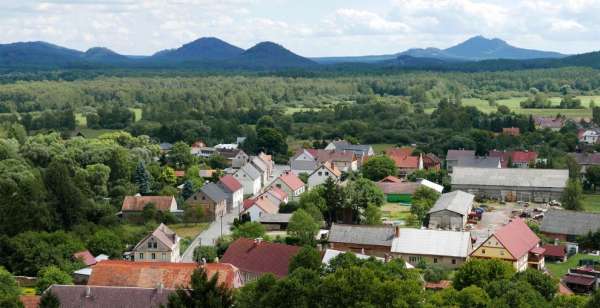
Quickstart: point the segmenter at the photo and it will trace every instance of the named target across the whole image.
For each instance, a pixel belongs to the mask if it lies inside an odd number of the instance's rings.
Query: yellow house
[[[539,246],[540,240],[522,219],[516,219],[497,230],[470,254],[471,258],[492,259],[500,259],[506,261],[511,262],[517,271],[525,271],[527,268],[544,269],[544,249]]]

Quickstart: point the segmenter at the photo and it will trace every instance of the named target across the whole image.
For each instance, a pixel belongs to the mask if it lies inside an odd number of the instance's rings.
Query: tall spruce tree
[[[134,181],[137,187],[138,187],[139,193],[143,195],[146,194],[150,193],[150,175],[146,169],[143,161],[140,161],[137,166],[134,173]]]

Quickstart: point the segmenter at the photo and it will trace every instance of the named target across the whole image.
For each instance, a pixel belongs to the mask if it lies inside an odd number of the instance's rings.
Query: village
[[[143,223],[159,214],[171,217],[170,222],[162,223],[119,258],[102,255],[95,256],[85,249],[72,256],[84,266],[71,273],[74,285],[51,284],[45,292],[51,292],[62,303],[76,302],[81,298],[93,300],[98,307],[152,307],[166,304],[170,295],[180,288],[190,286],[192,274],[201,267],[208,277],[218,277],[219,284],[233,290],[248,284],[267,274],[280,278],[286,277],[294,260],[308,244],[316,250],[324,268],[343,254],[351,254],[360,259],[386,263],[401,259],[406,269],[419,272],[436,271],[444,274],[422,276],[422,288],[434,292],[449,288],[455,271],[471,260],[499,260],[508,262],[517,273],[532,269],[554,278],[560,294],[592,294],[600,285],[599,252],[590,250],[582,240],[600,232],[600,214],[565,209],[564,200],[568,200],[570,177],[569,169],[544,169],[545,159],[533,151],[492,151],[478,156],[474,150],[450,149],[443,159],[431,153],[416,152],[414,146],[390,147],[378,153],[369,145],[334,139],[320,148],[298,148],[286,164],[276,164],[270,155],[263,153],[247,153],[242,150],[243,137],[233,143],[208,146],[200,140],[190,145],[189,154],[202,159],[218,158],[226,162],[223,169],[192,169],[204,181],[198,189],[190,192],[185,170],[175,170],[179,194],[170,196],[140,194],[125,196],[118,219],[132,223]],[[583,175],[588,166],[600,165],[600,154],[572,153]],[[579,134],[582,144],[598,143],[598,134],[584,130]],[[161,143],[159,159],[167,159],[172,154],[173,144]],[[181,227],[203,225],[192,237],[177,232]],[[506,128],[503,134],[519,134],[518,128]],[[351,205],[335,204],[344,198],[352,199]],[[24,277],[18,283],[36,285]],[[36,296],[22,299],[36,304]]]

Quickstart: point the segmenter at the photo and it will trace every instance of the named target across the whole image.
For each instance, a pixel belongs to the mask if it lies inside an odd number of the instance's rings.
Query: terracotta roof
[[[35,308],[39,307],[41,297],[36,295],[23,295],[19,297],[19,298],[21,302],[25,308]]]
[[[337,177],[340,177],[342,173],[341,172],[331,161],[327,161],[327,162],[322,163],[322,166],[326,168],[330,172]],[[316,169],[313,173],[318,172],[316,171],[320,169]]]
[[[502,133],[507,135],[518,136],[520,133],[520,129],[517,127],[506,127],[502,129]]]
[[[585,276],[567,274],[567,275],[563,276],[562,281],[566,283],[576,284],[579,285],[590,286],[594,284],[596,280],[594,277],[589,276]]]
[[[222,177],[221,177],[219,181],[222,187],[226,188],[228,191],[232,193],[237,191],[242,188],[242,184],[241,186],[240,182],[231,175],[226,175]]]
[[[419,157],[415,156],[406,156],[402,157],[396,156],[391,156],[390,158],[394,161],[397,168],[412,169],[417,169],[419,166]]]
[[[90,266],[96,264],[97,262],[96,258],[87,250],[82,251],[78,252],[77,252],[73,254],[73,258],[77,260],[81,260],[86,266]]]
[[[279,188],[275,186],[273,186],[267,191],[270,192],[271,192],[271,194],[281,201],[282,201],[288,197],[288,195],[286,192]]]
[[[351,162],[356,160],[356,156],[354,152],[348,151],[326,150],[320,149],[315,151],[316,160],[320,162],[331,161],[336,162],[340,161],[347,162]]]
[[[261,241],[257,243],[252,239],[241,238],[230,244],[222,259],[223,262],[232,264],[237,267],[242,271],[257,273],[271,273],[278,277],[283,277],[287,275],[289,264],[293,256],[297,254],[301,247]]]
[[[451,281],[447,280],[441,280],[438,282],[426,282],[425,287],[426,289],[435,290],[439,290],[449,288],[451,285]]]
[[[179,287],[189,287],[191,276],[195,270],[200,266],[196,263],[145,262],[135,262],[118,260],[110,260],[106,261],[102,261],[92,267],[92,272],[87,285],[105,286],[155,288],[162,283],[163,288],[171,289],[175,289]],[[229,288],[234,288],[239,287],[239,273],[237,268],[231,264],[223,263],[208,263],[202,266],[210,277],[217,273],[219,274],[219,284],[224,284]]]
[[[558,290],[559,294],[566,295],[573,295],[574,293],[573,291],[561,282],[559,282]]]
[[[254,199],[248,198],[250,199],[245,199],[243,202],[243,207],[245,210],[249,208],[253,205],[254,205],[255,201]]]
[[[88,308],[121,307],[134,308],[156,308],[168,305],[168,296],[176,290],[170,289],[166,289],[158,290],[156,287],[148,288],[115,287],[99,286],[73,285],[54,285],[49,289],[59,300],[61,308],[79,308],[83,307]]]
[[[402,182],[402,180],[394,176],[392,176],[390,175],[379,181],[381,183],[398,183]]]
[[[376,185],[382,190],[384,194],[414,194],[414,193],[420,185],[419,183],[409,182],[377,182]]]
[[[293,191],[297,190],[305,185],[299,177],[290,172],[286,172],[280,176],[279,179],[289,187]]]
[[[183,170],[177,170],[174,172],[176,177],[184,177],[185,175],[185,171]]]
[[[536,247],[530,250],[531,253],[540,255],[544,255],[545,251],[545,249],[541,247]]]
[[[122,206],[122,211],[142,211],[147,204],[152,203],[155,205],[157,210],[161,211],[166,212],[170,211],[171,205],[174,200],[174,196],[125,196]]]
[[[410,147],[402,147],[400,148],[396,147],[394,148],[390,148],[386,150],[386,154],[389,156],[395,156],[402,157],[411,156],[414,151],[414,148]]]
[[[547,256],[563,258],[566,254],[566,246],[564,245],[555,245],[547,244],[542,247],[546,250],[545,251],[544,255]]]
[[[540,240],[521,218],[516,218],[508,224],[498,229],[494,234],[495,236],[514,258],[518,259],[529,252],[529,251],[537,246]]]
[[[255,205],[257,206],[265,212],[271,214],[279,213],[278,212],[279,209],[277,205],[273,204],[268,198],[264,197],[264,194],[253,199],[248,199],[244,201],[244,209],[246,210],[250,208]],[[249,200],[251,201],[246,201]]]

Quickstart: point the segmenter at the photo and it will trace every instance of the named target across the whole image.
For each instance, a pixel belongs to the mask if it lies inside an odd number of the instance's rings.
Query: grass
[[[557,263],[549,263],[551,262],[546,263],[546,268],[551,272],[554,277],[559,278],[565,275],[571,267],[572,268],[579,266],[579,260],[583,259],[587,259],[600,260],[600,256],[593,256],[585,254],[577,254],[570,257],[567,262]]]
[[[87,121],[86,116],[81,113],[75,113],[76,122],[79,127],[83,128],[87,127]],[[142,109],[140,108],[129,108],[134,114],[134,122],[140,121],[142,118]]]
[[[319,108],[300,107],[286,107],[285,110],[284,114],[287,115],[292,115],[295,113],[309,111],[318,111],[321,109]]]
[[[81,128],[80,131],[85,137],[86,138],[92,138],[90,139],[97,138],[104,134],[120,131],[122,130],[104,129],[97,129]]]
[[[373,149],[375,153],[382,153],[386,150],[395,146],[397,145],[393,144],[372,144]]]
[[[381,210],[382,210],[382,216],[386,217],[392,220],[407,220],[410,215],[410,206],[406,205],[402,205],[395,203],[387,203],[385,204],[384,204]]]
[[[172,224],[167,226],[172,229],[176,234],[183,238],[190,237],[190,238],[194,238],[201,232],[208,228],[209,224],[207,223],[191,223],[189,224],[182,223],[178,224]]]
[[[21,287],[21,295],[36,295],[36,288],[32,287]]]
[[[600,194],[584,194],[582,201],[584,211],[589,212],[600,212]]]

